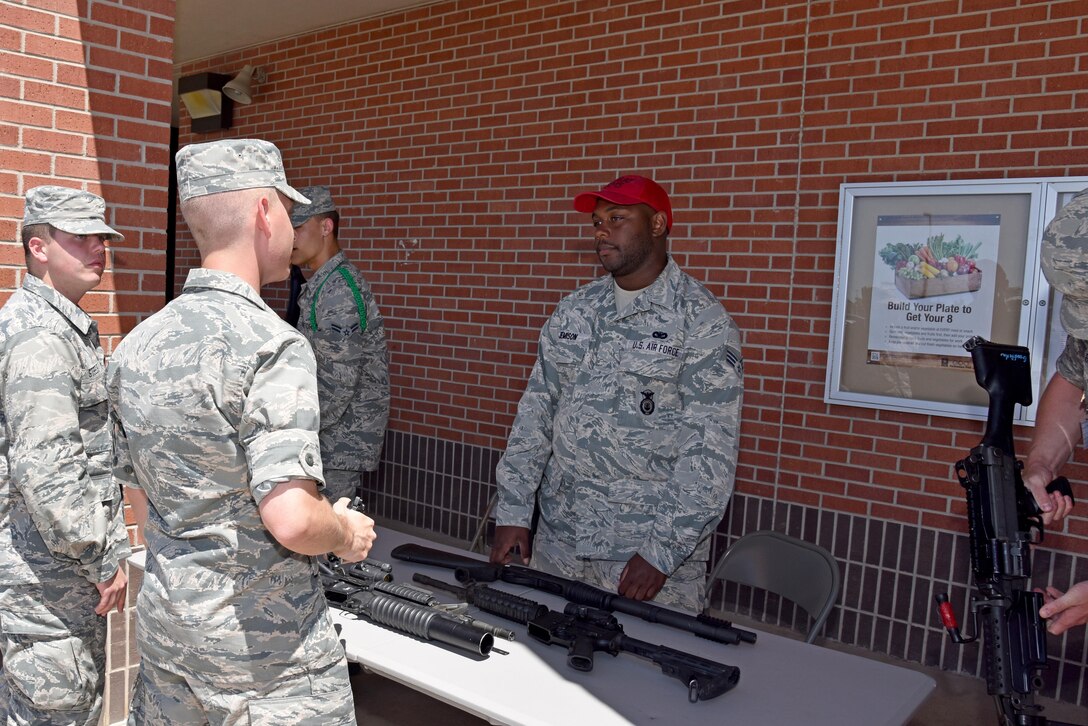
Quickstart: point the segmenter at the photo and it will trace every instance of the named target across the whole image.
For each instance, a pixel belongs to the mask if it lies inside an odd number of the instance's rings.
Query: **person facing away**
[[[0,717],[6,724],[97,725],[101,715],[106,663],[107,613],[124,609],[127,579],[120,562],[130,555],[121,491],[111,476],[112,449],[105,391],[105,367],[96,323],[78,305],[83,296],[100,283],[107,261],[106,240],[124,238],[105,223],[105,202],[94,193],[58,186],[40,186],[27,191],[21,234],[27,269],[21,286],[0,310],[0,526]]]
[[[1067,333],[1066,345],[1056,362],[1056,372],[1046,386],[1040,400],[1034,431],[1023,471],[1024,484],[1032,494],[1043,513],[1044,526],[1060,522],[1073,509],[1073,499],[1058,492],[1048,493],[1045,487],[1057,476],[1077,445],[1087,440],[1084,401],[1084,393],[1088,385],[1088,189],[1073,198],[1054,218],[1044,232],[1041,254],[1042,269],[1052,287],[1063,294],[1060,311],[1061,321]],[[1041,616],[1049,619],[1047,627],[1052,634],[1061,634],[1071,627],[1088,623],[1088,580],[1074,584],[1067,592],[1049,586],[1043,591],[1044,604],[1040,611]]]
[[[290,216],[296,234],[290,262],[312,272],[298,299],[299,314],[297,328],[311,344],[317,361],[317,378],[320,407],[320,442],[326,485],[324,494],[332,500],[356,494],[362,472],[378,468],[390,407],[388,358],[383,321],[371,290],[359,270],[346,257],[338,243],[339,215],[327,186],[313,186],[299,189],[312,203],[295,205]]]
[[[508,563],[514,548],[533,567],[593,584],[636,600],[654,600],[695,612],[703,608],[710,538],[728,502],[734,482],[742,390],[740,331],[717,299],[668,256],[667,243],[674,216],[666,190],[649,178],[628,174],[597,191],[577,195],[574,209],[591,215],[596,253],[607,274],[562,299],[541,332],[538,355],[496,473],[498,492],[492,562]],[[540,508],[537,532],[530,548],[530,526],[535,504]]]
[[[287,184],[278,148],[260,139],[231,139],[182,147],[176,155],[180,209],[201,253],[202,267],[190,271],[181,295],[139,325],[123,339],[108,367],[107,384],[114,415],[117,454],[114,472],[124,485],[147,545],[146,572],[137,602],[140,667],[132,697],[129,724],[355,724],[345,653],[333,628],[313,556],[333,552],[348,562],[365,558],[375,537],[372,519],[348,508],[347,498],[332,505],[318,493],[323,484],[314,357],[305,339],[267,306],[257,293],[262,285],[286,279],[293,237],[289,214],[292,203],[309,201]]]

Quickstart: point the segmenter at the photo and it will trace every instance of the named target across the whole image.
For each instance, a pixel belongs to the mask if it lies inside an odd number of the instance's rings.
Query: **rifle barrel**
[[[514,595],[483,585],[475,585],[460,587],[417,573],[413,576],[413,580],[431,587],[448,591],[456,595],[466,602],[472,604],[481,610],[523,624],[540,615],[542,611],[547,610],[546,606],[531,600]]]

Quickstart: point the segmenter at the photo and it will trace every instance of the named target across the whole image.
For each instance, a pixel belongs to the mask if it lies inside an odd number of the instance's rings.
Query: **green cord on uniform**
[[[366,306],[360,291],[356,283],[345,265],[342,264],[333,271],[339,273],[347,283],[352,292],[356,305],[360,321],[361,331],[365,331],[367,327],[367,321]],[[311,306],[310,317],[310,325],[313,332],[317,333],[317,324],[316,307],[320,293],[325,284],[332,276],[331,272],[322,282],[315,293]]]

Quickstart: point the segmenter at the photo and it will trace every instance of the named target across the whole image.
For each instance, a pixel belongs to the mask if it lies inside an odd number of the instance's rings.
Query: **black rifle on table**
[[[601,651],[617,656],[622,651],[651,660],[659,666],[664,674],[678,679],[688,687],[688,701],[709,700],[733,688],[739,682],[740,672],[737,667],[720,663],[668,647],[632,638],[624,634],[623,627],[610,612],[569,602],[562,614],[536,602],[476,583],[467,584],[462,588],[417,573],[412,579],[422,584],[451,592],[479,609],[526,625],[530,636],[544,643],[564,646],[568,653],[568,666],[584,672],[593,670],[594,652]]]
[[[487,655],[492,650],[495,636],[513,640],[513,633],[507,629],[493,626],[465,615],[446,611],[431,592],[413,586],[393,582],[392,565],[370,559],[347,565],[332,554],[325,561],[319,561],[319,570],[328,605],[401,632],[439,642],[480,655]],[[358,511],[364,511],[361,501],[357,496],[349,507]]]
[[[976,618],[976,635],[963,637],[947,594],[935,596],[944,625],[954,643],[969,643],[983,637],[983,665],[988,693],[994,697],[1002,726],[1030,726],[1059,725],[1041,715],[1042,707],[1034,704],[1034,692],[1044,684],[1041,675],[1046,666],[1046,629],[1038,610],[1043,604],[1042,595],[1029,589],[1031,545],[1043,541],[1042,513],[1021,479],[1022,462],[1015,458],[1011,421],[1015,404],[1029,405],[1032,401],[1029,353],[1026,347],[996,344],[975,336],[963,345],[971,354],[977,382],[990,394],[987,422],[982,442],[971,450],[968,457],[956,462],[956,473],[966,492],[971,563],[978,594],[973,594],[971,608]],[[1046,488],[1071,496],[1068,480],[1061,476]]]
[[[689,632],[704,638],[727,644],[752,643],[756,642],[756,633],[734,627],[727,621],[701,614],[694,616],[608,592],[584,583],[528,568],[514,565],[496,565],[484,561],[414,544],[404,544],[391,551],[394,558],[414,563],[453,569],[458,582],[493,582],[497,580],[530,587],[559,596],[579,605],[631,615],[653,623],[658,623]]]

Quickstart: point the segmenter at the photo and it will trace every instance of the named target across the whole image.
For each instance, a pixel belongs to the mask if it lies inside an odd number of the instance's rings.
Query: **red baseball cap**
[[[574,199],[574,208],[579,212],[592,213],[600,199],[624,206],[643,204],[650,206],[655,212],[665,212],[668,228],[672,229],[673,217],[670,200],[665,190],[651,179],[637,175],[627,175],[618,178],[596,192],[585,192],[577,195]]]

